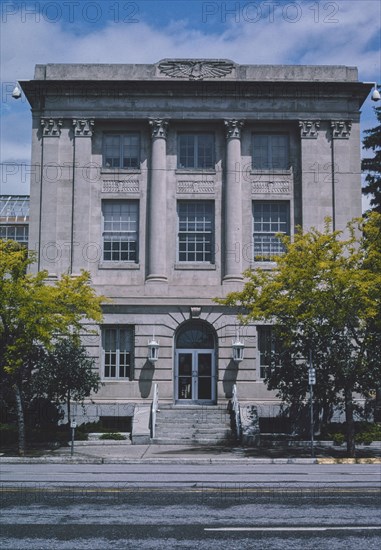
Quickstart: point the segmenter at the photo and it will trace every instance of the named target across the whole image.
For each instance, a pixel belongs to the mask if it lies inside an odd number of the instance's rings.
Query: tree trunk
[[[315,422],[315,433],[322,434],[326,434],[329,423],[332,417],[332,405],[329,401],[324,399],[319,405],[316,399],[316,416],[317,422]]]
[[[345,390],[345,404],[346,426],[347,450],[348,456],[354,458],[355,456],[355,430],[353,414],[353,398],[351,389],[347,388]]]
[[[324,430],[326,429],[332,417],[332,406],[330,402],[326,401],[323,404],[322,408],[322,412],[321,429]]]
[[[13,387],[15,394],[17,414],[18,426],[18,452],[21,457],[25,454],[25,428],[24,413],[21,392],[20,388],[17,382],[16,382]]]
[[[376,392],[375,401],[374,420],[376,422],[381,422],[381,389],[377,387]]]
[[[70,400],[71,398],[70,389],[67,394],[67,407],[68,421],[70,427],[71,419],[71,413]]]

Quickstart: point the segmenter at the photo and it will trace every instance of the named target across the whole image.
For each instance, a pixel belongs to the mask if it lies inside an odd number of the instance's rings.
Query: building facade
[[[273,257],[282,251],[276,233],[294,234],[296,226],[322,228],[325,216],[332,217],[334,229],[342,229],[352,217],[361,215],[359,110],[371,87],[358,81],[357,68],[340,66],[274,66],[240,65],[228,60],[187,60],[167,59],[151,65],[37,65],[34,80],[20,82],[33,110],[30,247],[37,251],[36,269],[47,269],[52,280],[64,273],[77,274],[83,269],[89,270],[95,290],[111,299],[104,307],[104,322],[95,336],[87,336],[84,341],[95,361],[104,385],[87,407],[93,416],[129,416],[132,407],[141,411],[150,406],[156,382],[161,403],[205,406],[228,403],[236,383],[240,402],[256,404],[261,417],[271,416],[278,402],[264,384],[270,328],[265,326],[239,327],[234,313],[212,301],[242,287],[245,268],[274,267]],[[232,345],[237,339],[244,343],[244,359],[238,363],[232,359]],[[152,341],[158,343],[158,361],[151,361]]]

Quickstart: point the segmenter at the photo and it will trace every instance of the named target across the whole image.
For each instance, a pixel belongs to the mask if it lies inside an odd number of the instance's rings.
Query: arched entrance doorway
[[[175,345],[175,401],[181,403],[195,403],[212,404],[216,402],[216,341],[215,332],[211,325],[203,321],[188,321],[181,326],[176,334]]]

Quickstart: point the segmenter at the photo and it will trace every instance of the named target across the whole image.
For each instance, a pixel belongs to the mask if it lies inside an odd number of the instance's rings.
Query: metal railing
[[[159,409],[158,407],[159,405],[159,400],[158,385],[156,382],[154,385],[153,395],[153,399],[151,407],[151,437],[153,438],[155,437],[156,419],[156,414]]]
[[[238,398],[237,388],[236,384],[233,385],[232,396],[232,409],[234,416],[236,432],[236,436],[239,441],[241,437],[241,423],[240,408]]]

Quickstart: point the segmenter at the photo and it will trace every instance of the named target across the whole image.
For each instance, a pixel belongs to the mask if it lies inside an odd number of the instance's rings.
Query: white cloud
[[[127,25],[110,22],[100,30],[88,31],[81,34],[70,32],[70,26],[65,27],[60,23],[50,23],[41,18],[39,22],[29,20],[22,22],[20,17],[9,18],[2,28],[2,81],[32,77],[35,63],[63,63],[67,62],[98,63],[130,63],[155,62],[164,57],[226,57],[242,63],[297,63],[358,65],[365,78],[369,78],[379,66],[379,49],[369,47],[369,41],[380,32],[381,4],[372,0],[358,2],[346,1],[322,3],[319,14],[311,9],[311,3],[295,2],[300,7],[299,20],[294,23],[290,22],[296,11],[282,11],[282,5],[275,9],[273,23],[263,7],[263,17],[255,23],[250,23],[251,13],[242,9],[247,3],[237,3],[242,6],[239,24],[231,17],[227,26],[221,24],[221,28],[200,21],[197,30],[189,25],[186,20],[169,21],[166,28],[155,28],[143,22]],[[338,5],[339,9],[335,15],[323,7]]]
[[[169,20],[166,27],[153,27],[142,21],[136,24],[108,23],[101,29],[84,28],[82,33],[79,21],[75,27],[58,22],[53,24],[41,18],[38,23],[31,17],[22,23],[20,16],[8,17],[7,22],[2,24],[1,41],[1,76],[3,84],[2,151],[2,160],[29,158],[30,131],[25,131],[25,120],[30,126],[30,116],[26,106],[15,113],[15,104],[9,97],[9,90],[4,100],[4,85],[10,87],[16,80],[33,78],[34,64],[60,63],[152,63],[166,57],[203,57],[228,58],[239,63],[266,64],[338,64],[358,66],[361,80],[376,80],[380,73],[380,54],[379,39],[381,12],[381,3],[371,0],[354,1],[338,0],[334,2],[296,2],[300,9],[300,19],[292,24],[290,20],[296,17],[296,10],[284,11],[285,2],[276,8],[273,23],[263,7],[262,18],[255,23],[249,21],[256,15],[251,11],[242,11],[248,2],[240,3],[239,23],[232,17],[226,17],[227,24],[218,24],[218,20],[202,23],[200,8],[197,15],[198,19]],[[17,138],[9,132],[9,122],[21,132]],[[14,117],[24,117],[24,124],[17,122]],[[339,10],[334,14],[329,6],[338,6]],[[320,12],[316,11],[318,3]]]

